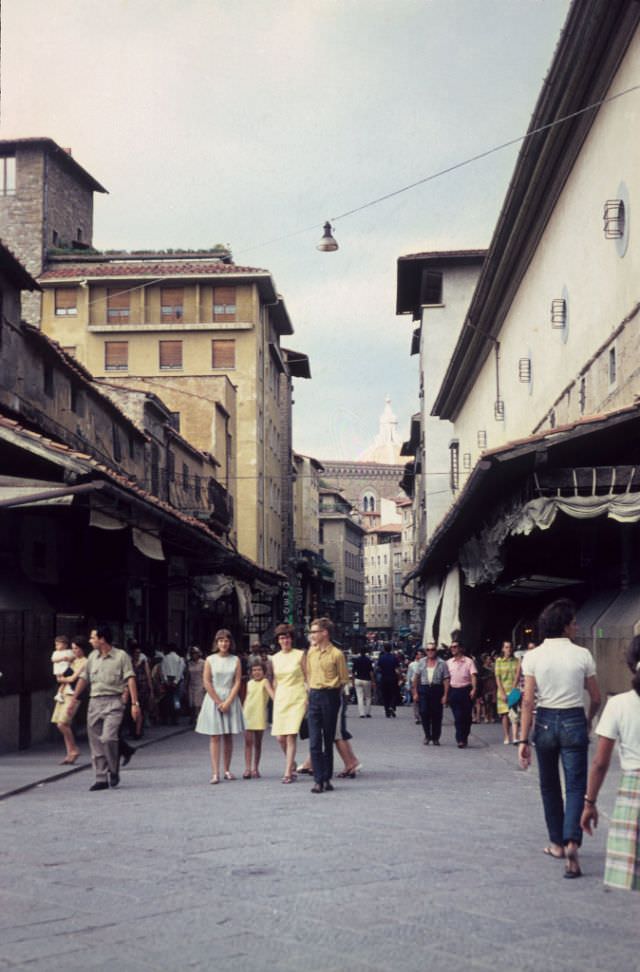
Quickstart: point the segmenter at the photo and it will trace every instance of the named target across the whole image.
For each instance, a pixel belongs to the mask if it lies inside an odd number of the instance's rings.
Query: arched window
[[[375,512],[376,508],[376,500],[375,496],[372,492],[368,492],[363,495],[362,501],[362,509],[364,513],[371,512]]]

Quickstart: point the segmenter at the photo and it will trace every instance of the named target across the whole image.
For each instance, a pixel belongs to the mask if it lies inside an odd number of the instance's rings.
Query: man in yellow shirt
[[[310,647],[307,656],[307,677],[309,689],[308,723],[310,752],[315,782],[311,792],[320,793],[334,790],[331,780],[333,772],[333,748],[343,686],[350,681],[344,653],[330,642],[333,624],[329,618],[319,618],[312,621],[310,627]]]

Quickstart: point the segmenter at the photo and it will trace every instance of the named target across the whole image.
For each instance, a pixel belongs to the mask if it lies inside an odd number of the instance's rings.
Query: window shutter
[[[421,305],[438,305],[442,304],[442,294],[443,276],[442,272],[438,271],[424,270],[422,279]]]
[[[235,369],[235,339],[214,339],[212,342],[212,368],[229,369]]]
[[[159,365],[160,369],[181,369],[183,364],[182,359],[182,346],[183,342],[179,340],[161,340],[159,343]]]
[[[163,321],[168,322],[178,322],[182,320],[183,316],[183,311],[184,291],[182,287],[177,288],[163,287],[161,290],[161,316]]]
[[[60,287],[55,289],[55,310],[56,314],[65,315],[69,315],[76,314],[77,310],[77,287],[70,288]]]
[[[111,319],[128,319],[130,306],[130,292],[126,290],[120,290],[109,288],[107,292],[107,316]]]
[[[235,321],[236,317],[236,287],[215,287],[213,294],[213,315],[214,321]]]
[[[127,370],[128,366],[128,342],[124,341],[107,341],[105,344],[105,370]]]

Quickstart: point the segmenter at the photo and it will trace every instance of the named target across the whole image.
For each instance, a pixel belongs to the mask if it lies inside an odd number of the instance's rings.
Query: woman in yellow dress
[[[497,691],[497,713],[500,717],[502,722],[504,737],[503,741],[505,745],[509,745],[509,730],[510,726],[509,709],[507,698],[512,689],[517,687],[520,675],[520,662],[518,658],[514,657],[513,646],[510,641],[504,641],[502,647],[502,656],[495,661],[494,669]],[[511,727],[514,744],[518,737],[517,730],[517,723],[513,723]]]
[[[287,624],[280,624],[275,633],[280,650],[272,657],[274,680],[274,697],[272,735],[276,736],[285,756],[285,770],[282,783],[290,783],[294,781],[296,767],[295,762],[297,735],[307,707],[305,655],[302,650],[293,648],[294,627]]]

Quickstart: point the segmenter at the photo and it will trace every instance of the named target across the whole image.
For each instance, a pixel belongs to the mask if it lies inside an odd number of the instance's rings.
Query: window
[[[183,311],[184,291],[182,287],[178,288],[173,288],[163,287],[161,290],[161,319],[162,323],[170,323],[181,322],[183,319]]]
[[[459,440],[452,440],[449,445],[450,455],[450,484],[451,490],[455,492],[459,489]]]
[[[70,386],[70,408],[73,413],[79,416],[84,416],[84,401],[82,393],[78,386],[72,383]]]
[[[180,433],[180,412],[170,412],[169,419],[169,424],[176,432]]]
[[[112,426],[112,436],[113,456],[116,462],[120,462],[122,457],[121,445],[118,430],[114,423]]]
[[[421,287],[421,305],[442,305],[443,275],[440,271],[425,270],[423,273]]]
[[[201,480],[199,475],[194,475],[194,494],[195,500],[199,502],[201,499]]]
[[[616,383],[617,377],[617,368],[616,351],[615,347],[609,348],[608,359],[608,366],[609,384],[612,385]]]
[[[235,339],[214,339],[212,342],[212,368],[229,369],[235,369]]]
[[[213,294],[213,319],[215,322],[236,321],[236,287],[215,287]]]
[[[579,389],[579,405],[580,415],[584,414],[586,405],[586,379],[583,375],[580,380]]]
[[[128,370],[128,341],[105,341],[105,370],[109,371]]]
[[[150,481],[151,491],[154,495],[158,495],[159,491],[159,449],[156,443],[151,443],[151,483]]]
[[[58,233],[55,229],[52,232],[52,244],[55,248],[58,244]]]
[[[77,313],[77,287],[72,287],[68,288],[64,287],[59,287],[55,289],[55,316],[75,316]]]
[[[108,288],[107,293],[107,319],[109,323],[128,323],[130,314],[130,292],[113,288]]]
[[[0,159],[0,195],[6,196],[15,194],[16,188],[16,161],[15,156],[7,156]]]
[[[167,451],[167,478],[169,483],[174,482],[175,480],[175,457],[173,452],[169,448]]]
[[[177,370],[182,369],[183,365],[182,353],[183,343],[181,340],[161,340],[159,343],[159,366],[161,370]]]
[[[190,490],[190,482],[189,469],[187,464],[183,462],[182,469],[182,480],[183,488],[186,492]]]

